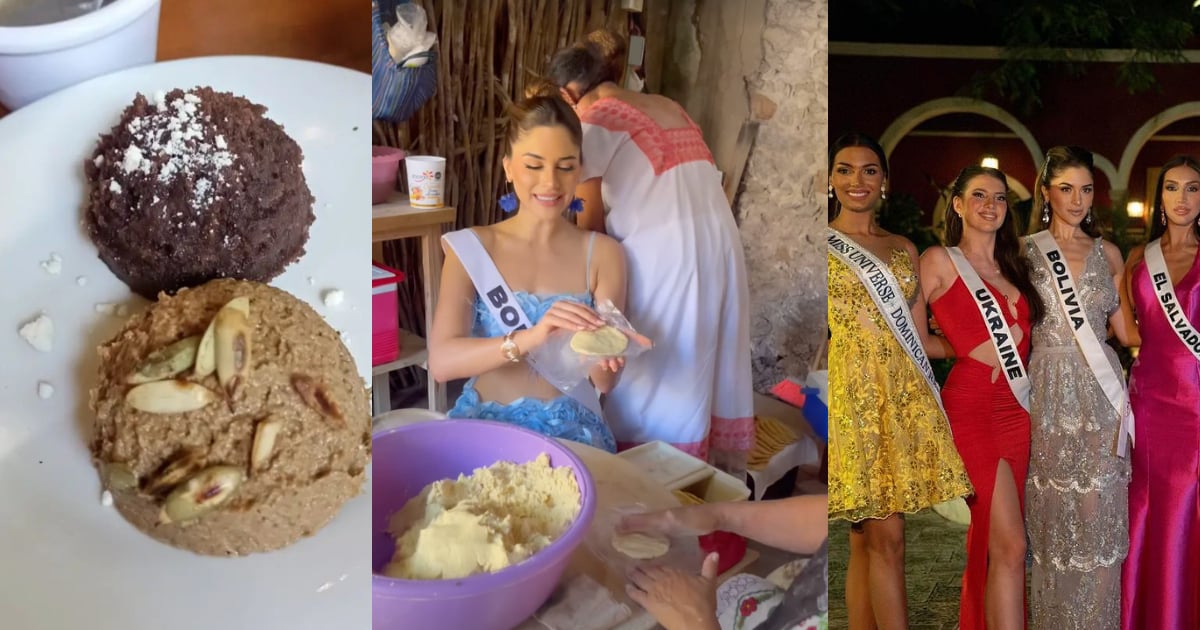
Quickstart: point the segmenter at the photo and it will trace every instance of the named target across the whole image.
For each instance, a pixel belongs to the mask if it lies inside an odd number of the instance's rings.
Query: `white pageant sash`
[[[826,228],[827,248],[853,271],[865,288],[887,323],[891,332],[921,373],[944,416],[939,387],[918,333],[910,310],[897,281],[886,265],[870,252],[860,247],[849,237],[833,228]]]
[[[1079,301],[1079,293],[1066,260],[1049,231],[1044,230],[1029,237],[1041,253],[1049,268],[1059,304],[1073,329],[1074,336],[1090,368],[1110,403],[1122,420],[1117,445],[1117,455],[1125,456],[1134,436],[1134,421],[1122,378],[1114,370],[1103,350],[1101,342],[1092,331],[1084,309]]]
[[[1195,358],[1200,361],[1200,335],[1192,323],[1188,321],[1175,293],[1161,248],[1161,239],[1156,239],[1145,246],[1144,259],[1160,306],[1170,326]]]
[[[989,336],[1000,363],[1000,367],[1016,400],[1027,412],[1030,408],[1029,400],[1031,387],[1027,371],[1019,354],[1015,339],[995,298],[958,247],[947,247],[946,251],[974,301],[989,332]]]
[[[469,228],[442,235],[443,240],[455,251],[472,281],[479,295],[490,311],[492,316],[507,333],[531,328],[532,324],[515,299],[510,289],[476,234]],[[604,417],[601,410],[597,393],[593,385],[585,380],[576,386],[560,391],[578,401],[594,413],[603,421]],[[527,355],[527,363],[537,372],[538,366],[531,356]]]

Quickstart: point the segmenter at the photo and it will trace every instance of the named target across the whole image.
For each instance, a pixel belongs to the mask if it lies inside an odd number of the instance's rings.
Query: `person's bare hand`
[[[662,625],[668,630],[696,630],[719,629],[716,614],[716,581],[719,557],[717,553],[710,553],[704,560],[699,576],[672,567],[652,566],[637,566],[629,573],[626,591],[630,598],[643,607]]]
[[[554,330],[561,329],[573,332],[595,330],[604,325],[604,321],[597,315],[595,311],[585,305],[569,300],[560,300],[553,303],[537,324],[532,329],[536,334],[540,344],[546,341]]]
[[[616,527],[617,533],[631,533],[638,532],[673,537],[705,535],[718,529],[718,520],[711,503],[703,505],[689,506],[625,516]]]
[[[598,364],[602,370],[615,373],[622,369],[625,364],[625,357],[611,357],[609,358],[601,359]]]

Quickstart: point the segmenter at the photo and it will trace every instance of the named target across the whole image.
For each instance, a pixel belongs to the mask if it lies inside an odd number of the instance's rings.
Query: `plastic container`
[[[399,148],[372,145],[372,204],[376,205],[386,202],[392,196],[396,189],[400,161],[405,158],[405,152]]]
[[[619,453],[618,456],[627,460],[640,470],[646,476],[669,490],[682,489],[711,475],[715,469],[705,462],[662,441],[657,440],[642,444]]]
[[[404,281],[405,277],[404,273],[377,263],[372,263],[372,365],[375,366],[394,361],[398,358],[402,342],[400,335],[398,316],[398,283]]]
[[[804,388],[805,397],[802,410],[804,417],[818,437],[824,442],[828,443],[828,408],[821,400],[818,388]]]
[[[417,207],[435,208],[444,206],[446,159],[438,156],[414,156],[410,155],[405,157],[405,171],[406,169],[410,205]]]
[[[557,441],[528,430],[501,423],[471,420],[447,420],[406,425],[375,433],[373,440],[372,518],[373,528],[373,569],[378,572],[391,559],[395,543],[385,531],[389,517],[430,482],[457,476],[500,461],[527,462],[546,452],[553,467],[571,467],[581,491],[581,510],[575,521],[558,540],[525,561],[492,574],[476,575],[461,579],[420,581],[391,578],[377,574],[373,576],[373,630],[441,629],[446,630],[510,630],[528,619],[552,594],[577,547],[583,542],[596,510],[597,495],[594,483],[583,462],[568,448]]]
[[[61,89],[93,78],[127,68],[154,63],[157,50],[160,0],[116,0],[102,8],[71,19],[33,26],[0,27],[0,102],[14,110]]]

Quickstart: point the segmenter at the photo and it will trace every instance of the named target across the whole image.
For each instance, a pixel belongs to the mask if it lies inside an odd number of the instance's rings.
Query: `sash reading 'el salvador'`
[[[1086,361],[1109,401],[1121,419],[1121,425],[1118,437],[1117,454],[1123,457],[1127,454],[1128,440],[1132,441],[1134,434],[1134,421],[1122,380],[1113,369],[1101,346],[1101,342],[1092,331],[1085,312],[1079,301],[1079,293],[1066,260],[1050,232],[1044,230],[1029,237],[1042,255],[1051,273],[1059,304],[1072,327],[1076,341],[1085,357]]]
[[[482,300],[503,330],[510,332],[531,328],[532,324],[513,296],[514,295],[475,233],[469,228],[445,234],[442,238],[457,254]],[[603,418],[596,390],[586,380],[575,387],[560,391],[576,400],[595,413],[597,417]],[[537,370],[537,364],[530,358],[527,363]]]
[[[886,265],[871,253],[860,247],[847,236],[832,228],[827,228],[826,235],[828,249],[853,271],[865,288],[887,323],[894,336],[921,373],[944,416],[939,389],[932,368],[923,347],[909,308],[897,281]]]
[[[1030,408],[1029,400],[1031,387],[1026,369],[1021,359],[1012,333],[994,297],[958,247],[947,247],[946,251],[973,299],[989,332],[989,336],[1000,362],[1001,369],[1017,401],[1027,412]]]
[[[1200,360],[1200,334],[1186,317],[1173,288],[1162,251],[1160,239],[1156,239],[1145,246],[1144,259],[1161,308],[1168,322],[1181,341],[1198,360]]]

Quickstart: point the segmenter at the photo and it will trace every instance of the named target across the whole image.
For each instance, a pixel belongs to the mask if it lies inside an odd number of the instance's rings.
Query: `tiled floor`
[[[965,539],[966,527],[946,520],[930,509],[906,518],[906,571],[910,630],[954,630],[957,626],[959,593],[962,573],[965,566]],[[847,628],[844,588],[848,556],[849,525],[844,521],[831,521],[829,531],[829,581],[830,597],[829,626],[830,630]]]

